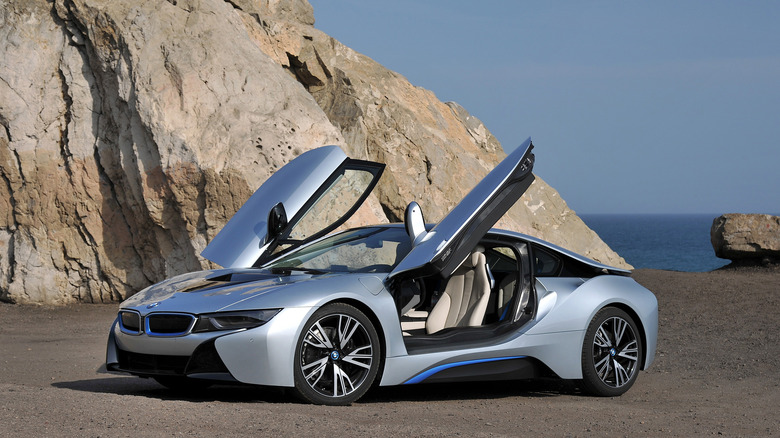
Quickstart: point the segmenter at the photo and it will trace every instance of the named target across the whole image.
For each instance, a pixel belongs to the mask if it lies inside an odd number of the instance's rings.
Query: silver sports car
[[[253,195],[202,252],[203,257],[225,268],[181,275],[146,288],[123,302],[108,338],[106,369],[151,378],[170,388],[196,388],[222,381],[292,388],[299,397],[313,403],[333,405],[350,404],[374,386],[550,377],[579,380],[583,389],[597,396],[622,395],[654,360],[658,323],[656,297],[621,269],[609,267],[534,237],[491,228],[534,181],[532,145],[529,138],[483,179],[445,218],[435,225],[425,223],[419,204],[409,204],[403,223],[361,227],[333,233],[361,206],[383,173],[384,164],[349,159],[338,146],[328,146],[305,152],[271,176]]]

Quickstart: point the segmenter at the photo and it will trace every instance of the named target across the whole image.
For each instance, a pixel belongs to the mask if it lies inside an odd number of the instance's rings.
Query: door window
[[[358,169],[346,169],[343,173],[337,176],[326,190],[319,197],[312,206],[294,226],[291,231],[288,238],[294,240],[304,240],[316,234],[321,230],[330,226],[346,215],[360,199],[374,179],[374,174],[368,170]]]
[[[560,272],[562,263],[560,258],[534,245],[533,251],[534,259],[534,270],[536,277],[550,277],[557,276]]]
[[[259,260],[255,263],[256,267],[267,261],[269,255],[274,257],[282,254],[302,244],[319,238],[333,231],[349,219],[366,199],[376,184],[384,169],[385,165],[366,161],[349,159],[327,179],[317,191],[290,221],[287,227]]]

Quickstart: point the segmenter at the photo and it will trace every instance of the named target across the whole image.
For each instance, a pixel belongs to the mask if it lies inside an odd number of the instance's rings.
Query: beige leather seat
[[[512,272],[506,275],[499,284],[497,302],[497,309],[496,310],[499,321],[501,321],[505,319],[509,312],[509,304],[511,303],[514,296],[516,285],[518,277],[517,273]]]
[[[444,291],[436,304],[431,311],[426,322],[426,333],[432,334],[449,327],[481,326],[486,312],[490,291],[490,279],[487,271],[485,255],[481,252],[473,252],[455,272],[448,281]]]

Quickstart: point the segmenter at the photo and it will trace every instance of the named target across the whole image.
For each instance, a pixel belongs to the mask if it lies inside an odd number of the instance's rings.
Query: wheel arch
[[[378,316],[376,314],[371,308],[371,307],[359,300],[345,297],[340,297],[324,303],[321,307],[332,304],[340,303],[349,305],[356,308],[366,315],[375,327],[380,342],[380,367],[377,373],[376,382],[380,381],[383,374],[387,348],[387,340],[385,336],[385,331]]]
[[[642,361],[640,362],[641,370],[645,370],[647,361],[647,338],[646,331],[642,319],[632,307],[624,303],[618,302],[612,302],[601,307],[596,313],[597,313],[604,309],[611,307],[617,308],[627,313],[634,321],[640,334],[642,342]]]

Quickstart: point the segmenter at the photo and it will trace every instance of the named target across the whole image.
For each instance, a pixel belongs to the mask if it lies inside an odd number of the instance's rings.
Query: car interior
[[[455,342],[459,338],[458,333],[473,332],[477,329],[508,325],[529,319],[533,311],[534,302],[531,298],[530,271],[527,245],[521,242],[507,241],[487,236],[466,258],[451,276],[445,279],[437,275],[407,280],[401,283],[395,290],[396,305],[399,311],[402,332],[406,341],[413,343],[411,339],[434,338],[445,338]],[[420,240],[422,216],[417,205],[413,203],[407,210],[406,227],[412,241]],[[465,339],[473,340],[474,336],[461,336]]]
[[[498,241],[486,240],[472,252],[450,278],[444,280],[437,276],[408,280],[402,283],[396,292],[396,302],[399,309],[403,336],[425,336],[448,332],[461,328],[476,328],[506,322],[514,322],[532,311],[531,292],[529,281],[523,281],[520,250],[513,245]]]

